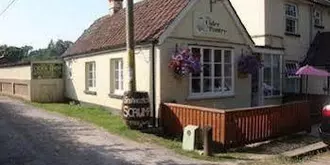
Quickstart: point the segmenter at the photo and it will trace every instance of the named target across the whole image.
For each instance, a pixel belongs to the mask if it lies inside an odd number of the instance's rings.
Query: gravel
[[[0,144],[1,148],[0,153],[0,164],[3,165],[64,165],[104,165],[109,164],[113,165],[118,164],[146,164],[151,165],[174,164],[191,165],[208,164],[209,162],[200,161],[177,155],[171,151],[155,145],[149,144],[142,144],[125,139],[112,135],[101,129],[90,124],[60,115],[56,113],[47,112],[25,104],[20,101],[0,96]],[[233,164],[231,163],[222,163],[225,164]]]

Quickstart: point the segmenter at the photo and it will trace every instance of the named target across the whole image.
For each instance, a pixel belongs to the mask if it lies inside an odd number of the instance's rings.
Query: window
[[[288,61],[290,62],[286,62],[285,67],[286,77],[285,81],[285,85],[284,89],[286,93],[299,93],[300,91],[300,76],[298,76],[295,74],[297,71],[299,67],[298,62],[292,62]]]
[[[86,90],[89,91],[94,91],[92,92],[96,91],[96,66],[95,62],[87,62],[86,65],[86,84],[87,82]]]
[[[67,63],[67,77],[68,79],[72,79],[72,60],[69,60]]]
[[[190,82],[190,92],[192,97],[196,96],[197,97],[210,97],[219,96],[234,95],[234,85],[233,72],[234,68],[232,50],[220,49],[203,48],[193,47],[191,51],[195,54],[201,54],[202,73],[192,74]]]
[[[318,26],[322,26],[322,12],[320,10],[316,9],[314,11],[314,25]]]
[[[297,5],[291,4],[286,4],[285,7],[285,22],[285,30],[287,33],[296,34],[298,33],[298,10]]]
[[[112,70],[112,74],[111,78],[112,82],[112,93],[116,95],[123,95],[124,90],[123,73],[123,60],[121,59],[114,59],[112,60],[111,61],[111,65],[113,66]]]
[[[281,57],[282,56],[278,55],[265,54],[263,57],[263,66],[264,64],[263,71],[263,86],[264,96],[267,97],[277,96],[281,96],[282,92],[281,85],[282,87],[282,77]]]

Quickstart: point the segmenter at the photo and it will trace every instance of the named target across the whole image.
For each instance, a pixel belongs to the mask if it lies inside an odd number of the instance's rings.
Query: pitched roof
[[[318,33],[315,37],[313,42],[308,52],[306,57],[302,63],[300,64],[303,65],[308,65],[306,64],[313,66],[330,66],[330,32],[321,32],[323,33]]]
[[[166,28],[180,13],[187,5],[191,0],[144,0],[134,5],[135,42],[140,43],[147,42],[159,38]],[[111,49],[111,48],[124,46],[126,41],[126,32],[125,28],[126,24],[125,19],[125,9],[122,9],[117,13],[111,16],[107,15],[95,21],[82,35],[62,56],[65,57]]]

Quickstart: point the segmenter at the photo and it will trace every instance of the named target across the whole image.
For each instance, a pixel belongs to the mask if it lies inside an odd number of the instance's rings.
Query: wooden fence
[[[182,135],[183,129],[186,125],[211,126],[213,129],[213,141],[225,148],[229,148],[242,146],[253,143],[267,140],[273,138],[298,132],[305,131],[310,131],[311,127],[310,123],[309,108],[309,102],[297,102],[276,106],[270,106],[249,108],[241,109],[223,110],[206,108],[175,104],[162,104],[162,125],[163,123],[165,133],[172,135]]]

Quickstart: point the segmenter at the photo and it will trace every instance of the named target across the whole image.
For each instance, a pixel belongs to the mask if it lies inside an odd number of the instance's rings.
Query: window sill
[[[230,98],[235,97],[235,96],[233,93],[231,94],[215,95],[195,95],[187,96],[189,97],[185,100],[200,100],[211,99],[215,99]]]
[[[300,36],[302,35],[293,33],[285,32],[286,37],[287,36],[300,37],[302,37]]]
[[[266,96],[263,98],[268,99],[273,99],[282,98],[283,96],[284,95],[281,95],[277,96]]]
[[[324,29],[325,27],[321,25],[314,25],[314,27],[320,29]]]
[[[113,94],[115,93],[112,93],[108,94],[109,97],[115,99],[123,99],[123,95]]]
[[[94,91],[90,91],[86,90],[83,92],[88,95],[92,95],[96,96],[97,94],[98,93]]]

